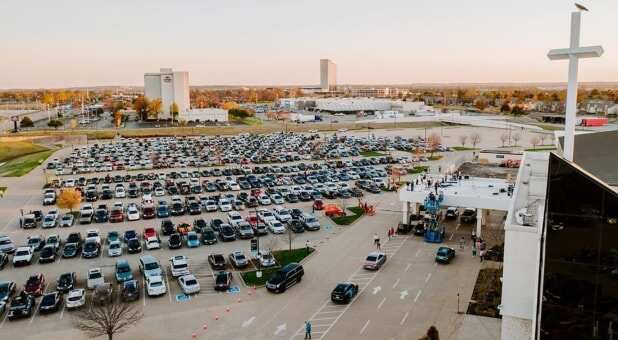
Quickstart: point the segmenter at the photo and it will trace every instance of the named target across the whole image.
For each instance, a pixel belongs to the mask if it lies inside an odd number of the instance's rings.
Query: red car
[[[24,287],[25,293],[34,296],[38,296],[42,295],[45,289],[45,278],[42,273],[38,273],[29,277]]]
[[[156,232],[155,228],[151,227],[146,227],[143,232],[143,239],[146,240],[152,237],[158,238],[157,232]]]
[[[255,227],[257,225],[258,221],[258,217],[255,215],[248,215],[245,220],[253,227]]]
[[[123,222],[124,218],[124,214],[122,208],[115,207],[113,208],[112,208],[109,219],[110,222],[113,223]]]
[[[324,204],[322,200],[318,199],[316,199],[313,204],[313,209],[317,211],[318,210],[323,210],[324,208]]]

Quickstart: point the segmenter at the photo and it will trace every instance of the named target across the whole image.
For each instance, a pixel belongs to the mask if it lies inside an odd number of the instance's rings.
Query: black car
[[[306,191],[302,191],[299,196],[300,201],[307,202],[312,200],[312,197],[310,193]]]
[[[94,221],[97,223],[103,223],[108,222],[109,218],[109,215],[107,210],[105,209],[97,209],[95,212],[94,217]]]
[[[33,296],[29,295],[22,291],[19,295],[16,296],[12,299],[10,308],[8,314],[8,319],[13,320],[25,317],[30,317],[33,311],[35,303],[35,299]]]
[[[201,205],[198,203],[194,201],[188,204],[188,213],[191,215],[196,215],[201,214],[202,210],[201,209]]]
[[[226,223],[223,220],[216,218],[212,220],[211,221],[210,225],[212,229],[216,231],[220,231],[220,226]]]
[[[183,244],[181,235],[178,233],[173,233],[169,236],[168,243],[168,248],[171,249],[178,249],[182,247],[182,243]]]
[[[16,284],[14,282],[10,281],[0,281],[0,304],[8,304],[8,301],[15,292],[16,288]]]
[[[166,220],[168,219],[161,221],[161,234],[165,236],[168,236],[174,233],[175,232],[175,228],[173,222],[170,220]]]
[[[349,303],[358,293],[359,289],[358,285],[353,283],[348,282],[344,283],[338,283],[331,293],[331,301],[334,303]]]
[[[437,251],[435,259],[436,262],[439,263],[447,264],[451,262],[451,261],[455,256],[455,251],[453,248],[447,247],[440,247]]]
[[[195,220],[193,223],[193,230],[197,232],[198,233],[203,233],[203,232],[207,227],[208,229],[208,225],[205,220],[200,218],[200,219]]]
[[[211,267],[216,270],[224,270],[226,267],[226,261],[224,255],[220,254],[210,254],[208,257],[208,261]]]
[[[290,210],[290,214],[293,220],[294,219],[300,219],[304,212],[300,209],[296,208],[294,208]]]
[[[217,243],[217,238],[215,233],[213,229],[211,228],[207,227],[203,229],[202,228],[201,237],[202,244],[209,245]]]
[[[81,247],[79,243],[66,243],[63,249],[62,257],[65,258],[71,258],[75,257],[80,254],[81,248]]]
[[[76,276],[75,272],[69,272],[61,274],[57,281],[57,285],[56,290],[62,293],[66,293],[71,290],[75,288]]]
[[[296,233],[301,233],[305,231],[305,230],[303,222],[297,219],[290,219],[287,223],[287,227],[291,230]]]
[[[476,222],[477,216],[477,214],[476,209],[470,208],[466,208],[462,213],[460,217],[460,222],[463,223],[472,223]]]
[[[6,264],[8,263],[9,255],[6,253],[0,252],[0,269],[3,269]]]
[[[218,273],[217,272],[215,279],[215,285],[214,289],[217,290],[221,290],[223,291],[229,289],[231,284],[232,278],[232,272],[222,271]]]
[[[51,245],[46,245],[41,251],[39,255],[39,260],[38,260],[40,264],[54,262],[56,258],[56,254],[55,247]]]
[[[95,241],[88,241],[84,243],[84,246],[82,252],[82,257],[85,258],[91,258],[98,257],[100,254],[100,248],[99,244]]]
[[[127,250],[129,254],[133,254],[138,253],[142,251],[142,247],[141,242],[138,238],[132,238],[127,241]]]
[[[182,203],[176,202],[177,203],[173,203],[171,206],[170,212],[172,216],[177,216],[184,215],[185,211],[184,205]]]
[[[47,293],[43,296],[39,305],[39,312],[43,314],[44,313],[49,313],[58,311],[61,305],[62,301],[62,297],[60,293],[56,291],[56,292]]]
[[[34,251],[40,251],[45,245],[45,240],[42,238],[38,236],[31,236],[33,237],[29,237],[27,242],[27,246],[30,246],[33,250]]]
[[[122,301],[126,302],[135,301],[139,299],[140,295],[140,291],[139,282],[136,280],[128,280],[130,281],[126,281],[122,284],[121,293],[121,297]]]
[[[232,241],[236,240],[236,234],[234,230],[230,225],[225,224],[220,227],[219,236],[220,237],[222,241]]]
[[[295,194],[294,193],[290,193],[285,196],[286,201],[290,203],[297,203],[299,201],[299,197]]]

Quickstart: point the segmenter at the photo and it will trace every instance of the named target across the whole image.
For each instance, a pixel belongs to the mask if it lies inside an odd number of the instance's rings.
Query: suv
[[[139,268],[146,279],[149,276],[158,276],[162,275],[161,268],[157,259],[153,256],[149,255],[146,255],[139,258]]]
[[[266,283],[267,290],[278,293],[283,292],[288,288],[297,283],[301,281],[302,277],[304,274],[304,270],[302,265],[294,262],[285,266],[276,272],[270,278]]]
[[[116,262],[115,269],[115,277],[117,282],[120,283],[131,280],[133,280],[133,276],[132,271],[128,262],[129,261],[123,260],[125,259],[121,259]]]
[[[212,268],[216,270],[224,270],[226,267],[226,262],[225,257],[221,254],[210,254],[208,257],[208,261]]]
[[[476,216],[477,214],[476,209],[472,208],[466,208],[463,212],[460,217],[460,222],[463,223],[472,223],[476,222],[477,217]]]
[[[303,223],[304,228],[309,231],[315,231],[320,229],[320,224],[318,220],[314,215],[306,213],[303,213],[300,217],[300,219]]]
[[[181,276],[190,274],[190,272],[188,268],[188,260],[186,256],[182,255],[178,255],[170,258],[170,269],[172,277],[179,277]]]

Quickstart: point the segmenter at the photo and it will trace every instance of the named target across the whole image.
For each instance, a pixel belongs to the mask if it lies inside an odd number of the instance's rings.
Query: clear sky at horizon
[[[383,1],[345,0],[330,1],[240,0],[213,1],[209,0],[116,0],[98,1],[54,0],[1,0],[0,5],[0,88],[32,88],[111,85],[143,85],[143,74],[167,67],[190,72],[190,85],[314,85],[319,83],[319,58],[330,58],[337,64],[339,84],[392,84],[466,82],[566,82],[567,62],[550,62],[546,56],[548,49],[568,47],[570,11],[574,9],[572,0],[523,0],[513,1],[467,0],[387,0]],[[584,60],[580,64],[580,81],[618,81],[618,29],[615,24],[618,13],[618,0],[580,0],[592,10],[582,16],[582,45],[603,45],[606,54],[601,58]]]

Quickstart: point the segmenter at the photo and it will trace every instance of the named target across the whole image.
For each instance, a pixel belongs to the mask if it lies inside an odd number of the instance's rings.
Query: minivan
[[[127,281],[134,279],[133,278],[132,272],[129,264],[127,260],[121,259],[116,262],[115,269],[115,274],[116,280],[119,284],[120,283]]]
[[[301,281],[302,277],[304,274],[304,270],[301,264],[295,263],[290,263],[279,270],[273,274],[266,284],[267,290],[278,293],[283,292],[288,288],[297,283]]]

